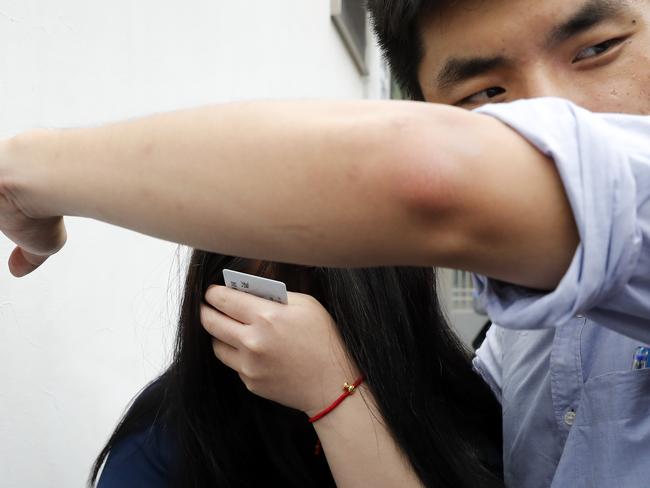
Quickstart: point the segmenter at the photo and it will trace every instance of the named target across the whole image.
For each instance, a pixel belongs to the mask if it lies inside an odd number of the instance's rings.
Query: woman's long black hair
[[[128,436],[153,427],[173,444],[172,486],[188,488],[217,487],[222,488],[274,486],[291,487],[334,487],[334,482],[323,455],[315,455],[316,434],[304,414],[251,394],[236,373],[214,358],[210,337],[200,324],[200,306],[209,284],[223,283],[222,268],[251,272],[286,282],[288,290],[313,295],[332,315],[351,357],[363,373],[386,424],[426,487],[503,487],[501,468],[501,409],[488,387],[472,369],[469,355],[451,331],[441,313],[435,291],[435,273],[432,268],[396,267],[341,269],[308,267],[251,261],[196,250],[193,254],[186,280],[175,352],[171,365],[129,408],[94,464],[90,480],[93,484],[111,448]]]

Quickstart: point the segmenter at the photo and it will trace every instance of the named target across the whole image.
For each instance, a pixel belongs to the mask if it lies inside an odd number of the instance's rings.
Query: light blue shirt
[[[475,368],[490,385],[503,406],[505,484],[514,488],[619,488],[645,486],[650,479],[650,369],[632,370],[633,355],[638,346],[650,344],[650,117],[615,114],[594,114],[563,100],[547,98],[481,107],[478,111],[500,119],[553,159],[561,177],[582,239],[567,273],[553,292],[543,293],[476,275],[478,300],[498,326],[492,326],[474,361]]]

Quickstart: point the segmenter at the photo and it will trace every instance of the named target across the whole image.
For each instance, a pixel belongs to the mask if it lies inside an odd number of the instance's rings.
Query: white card
[[[238,290],[279,303],[288,304],[288,297],[285,283],[278,281],[244,273],[227,269],[223,269],[223,273],[225,285],[229,288]]]

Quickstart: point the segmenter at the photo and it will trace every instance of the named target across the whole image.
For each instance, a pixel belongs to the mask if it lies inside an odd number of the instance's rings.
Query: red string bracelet
[[[356,389],[364,380],[364,376],[360,376],[354,383],[350,384],[345,382],[343,387],[344,393],[339,396],[331,405],[319,413],[310,418],[308,422],[313,423],[319,420],[328,414],[344,401],[343,400],[352,394]]]

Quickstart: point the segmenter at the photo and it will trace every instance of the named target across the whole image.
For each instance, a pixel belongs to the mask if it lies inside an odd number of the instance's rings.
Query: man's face
[[[650,0],[456,0],[437,10],[422,22],[424,57],[419,70],[419,79],[426,101],[451,104],[470,109],[484,104],[532,97],[551,96],[563,97],[593,111],[650,114]]]

